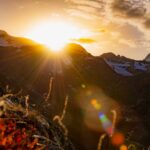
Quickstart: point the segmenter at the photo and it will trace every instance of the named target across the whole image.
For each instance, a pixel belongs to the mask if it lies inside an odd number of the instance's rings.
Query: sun
[[[61,48],[65,46],[65,44],[71,41],[71,39],[78,38],[82,37],[80,29],[72,24],[67,23],[60,21],[52,21],[50,22],[46,22],[35,25],[27,34],[26,37],[27,37],[35,41],[45,45],[49,47],[51,50],[56,51],[56,52],[61,50]]]

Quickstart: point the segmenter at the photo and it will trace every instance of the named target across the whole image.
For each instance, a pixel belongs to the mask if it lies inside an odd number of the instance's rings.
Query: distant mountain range
[[[3,87],[8,84],[15,89],[12,91],[16,92],[22,88],[25,94],[30,94],[31,102],[32,104],[36,104],[36,108],[46,116],[50,118],[57,114],[61,114],[63,107],[65,97],[68,93],[70,100],[66,117],[65,123],[69,130],[69,135],[73,142],[79,150],[92,150],[96,149],[97,144],[99,137],[99,133],[88,126],[85,119],[85,112],[86,108],[80,106],[79,104],[86,106],[86,95],[79,102],[80,93],[86,93],[88,90],[97,89],[97,94],[91,96],[92,99],[101,93],[98,91],[103,91],[104,95],[114,100],[119,108],[120,113],[119,120],[117,124],[117,130],[121,131],[124,135],[127,143],[134,143],[138,148],[143,148],[149,145],[150,133],[149,135],[150,127],[150,120],[149,122],[150,110],[150,54],[145,59],[140,61],[134,60],[121,56],[117,56],[112,53],[106,53],[100,56],[93,56],[85,50],[82,46],[72,43],[67,45],[62,52],[62,56],[58,56],[47,50],[44,46],[36,44],[30,40],[22,38],[17,38],[10,36],[5,31],[0,31],[0,85]],[[44,96],[48,90],[49,78],[54,77],[51,96],[49,101],[49,105],[44,103]],[[103,97],[99,96],[109,105],[110,101]],[[109,116],[109,109],[105,113]],[[114,147],[110,150],[116,149]]]
[[[126,58],[126,57],[121,56],[117,56],[111,53],[107,53],[105,54],[104,54],[100,57],[104,58],[105,61],[112,69],[113,70],[117,73],[123,76],[133,76],[143,73],[149,73],[150,71],[150,62],[149,64],[150,55],[147,56],[144,60],[140,61],[138,61]]]

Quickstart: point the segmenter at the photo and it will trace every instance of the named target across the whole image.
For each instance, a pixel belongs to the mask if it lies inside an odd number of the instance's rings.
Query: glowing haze
[[[30,30],[27,34],[26,37],[30,38],[38,42],[47,46],[53,50],[56,51],[58,51],[68,43],[72,41],[73,39],[77,38],[77,39],[83,36],[86,36],[85,33],[82,32],[85,31],[78,28],[72,24],[66,23],[62,21],[58,21],[54,20],[50,22],[45,22],[47,21],[38,24],[32,28]]]
[[[116,54],[124,55],[131,58],[139,59],[143,59],[150,51],[150,1],[148,0],[34,0],[30,1],[24,0],[0,0],[0,29],[4,30],[13,35],[18,36],[26,36],[45,44],[53,48],[58,49],[72,38],[72,41],[80,43],[83,46],[91,53],[94,55],[99,55],[105,52],[113,52]],[[88,34],[82,34],[83,29],[84,30],[88,31]],[[52,21],[56,19],[59,23]]]

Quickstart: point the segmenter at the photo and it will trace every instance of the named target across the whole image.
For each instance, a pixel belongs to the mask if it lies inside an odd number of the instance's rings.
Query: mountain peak
[[[8,36],[8,33],[6,31],[0,30],[0,37],[7,36]]]
[[[101,57],[104,59],[105,59],[116,61],[123,62],[130,61],[128,62],[132,61],[133,61],[133,60],[124,56],[118,55],[113,54],[115,53],[109,52],[107,53],[105,53],[100,56]]]
[[[7,33],[6,31],[0,30],[0,46],[5,47],[11,46],[14,47],[19,47],[27,45],[35,45],[38,44],[33,41],[29,39],[25,38],[12,36]]]
[[[77,55],[84,56],[91,55],[86,51],[87,50],[80,45],[75,43],[71,43],[67,44],[64,48],[64,50],[67,54],[72,55]]]
[[[112,58],[116,58],[116,55],[114,53],[110,52],[106,53],[104,53],[100,56],[103,58],[107,58],[108,59]]]
[[[147,62],[150,62],[150,52],[145,58],[144,60]]]

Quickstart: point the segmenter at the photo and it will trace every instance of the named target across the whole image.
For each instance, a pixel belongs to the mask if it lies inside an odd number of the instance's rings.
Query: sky
[[[47,21],[53,19],[59,19],[64,21],[70,23],[70,22],[76,26],[78,26],[83,30],[88,31],[88,35],[75,40],[78,42],[90,52],[94,55],[100,55],[107,52],[112,52],[118,55],[123,55],[130,58],[137,59],[143,59],[150,51],[150,0],[0,0],[0,29],[5,31],[12,35],[16,36],[20,36],[24,37],[28,31],[41,22]]]

